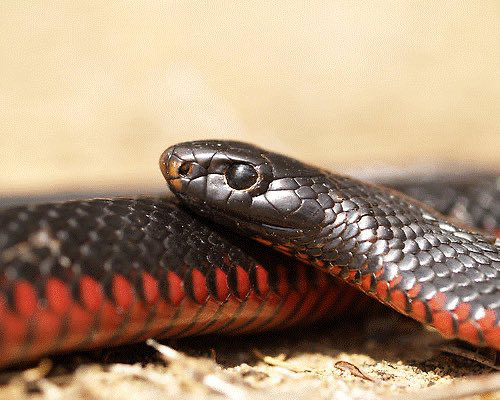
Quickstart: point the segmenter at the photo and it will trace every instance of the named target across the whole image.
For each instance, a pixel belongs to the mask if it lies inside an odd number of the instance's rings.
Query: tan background
[[[500,1],[380,1],[290,2],[269,2],[93,1],[62,2],[2,0],[0,8],[0,193],[47,192],[70,189],[86,190],[125,187],[160,187],[162,181],[156,162],[163,148],[177,141],[201,138],[233,138],[260,143],[314,162],[340,166],[365,163],[410,164],[438,160],[500,168]]]

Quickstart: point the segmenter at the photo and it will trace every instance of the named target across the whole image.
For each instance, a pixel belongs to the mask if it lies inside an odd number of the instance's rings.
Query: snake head
[[[179,198],[196,212],[218,223],[233,227],[247,235],[253,236],[276,243],[280,243],[299,238],[318,228],[326,214],[318,199],[317,193],[311,187],[314,181],[317,190],[321,185],[317,170],[295,160],[279,154],[263,150],[252,145],[240,142],[211,140],[213,141],[197,141],[178,144],[167,149],[161,156],[160,165],[163,174],[170,188]]]

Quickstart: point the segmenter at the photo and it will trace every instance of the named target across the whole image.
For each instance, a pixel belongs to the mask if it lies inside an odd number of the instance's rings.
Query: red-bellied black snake
[[[160,164],[172,191],[202,219],[171,198],[135,198],[94,199],[5,208],[0,213],[0,367],[52,353],[141,341],[149,337],[161,338],[219,332],[226,333],[255,332],[320,319],[365,306],[366,297],[352,285],[399,311],[436,328],[443,336],[459,338],[476,345],[500,349],[500,254],[493,238],[462,228],[427,207],[395,191],[323,171],[283,156],[238,142],[204,141],[175,145],[163,153]],[[284,253],[294,255],[298,260],[279,254],[243,236],[249,236]],[[499,228],[490,216],[481,227],[493,231]],[[493,189],[494,202],[498,202],[498,187]],[[323,271],[341,277],[336,280]],[[219,226],[206,220],[213,217]]]

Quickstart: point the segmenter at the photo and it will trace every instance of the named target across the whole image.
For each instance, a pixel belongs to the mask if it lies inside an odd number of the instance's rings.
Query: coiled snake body
[[[215,332],[235,333],[259,331],[312,321],[365,307],[367,298],[352,285],[396,309],[432,326],[447,337],[457,337],[473,344],[500,349],[499,320],[500,255],[493,239],[457,226],[426,207],[398,193],[319,170],[283,156],[240,143],[207,141],[181,144],[168,149],[161,158],[162,171],[174,193],[193,210],[222,224],[224,228],[194,216],[171,198],[102,199],[13,207],[0,211],[0,365],[7,365],[62,351],[113,345],[156,337],[186,336]],[[298,259],[294,259],[266,249],[263,245],[244,238],[243,233]],[[484,229],[499,229],[492,215],[482,219]],[[477,222],[479,218],[473,206],[469,215]],[[237,229],[238,234],[227,233],[227,226]],[[493,189],[494,202],[498,200],[498,188]],[[478,204],[485,204],[480,192]],[[333,279],[325,271],[342,278]]]

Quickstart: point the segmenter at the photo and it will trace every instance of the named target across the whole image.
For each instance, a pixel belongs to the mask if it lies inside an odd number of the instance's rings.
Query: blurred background
[[[164,183],[156,163],[163,149],[175,142],[203,138],[228,138],[249,141],[330,168],[343,169],[363,165],[455,164],[472,168],[500,168],[500,1],[400,1],[271,2],[91,1],[63,2],[2,0],[0,4],[0,194],[49,193],[64,190],[162,190]]]

